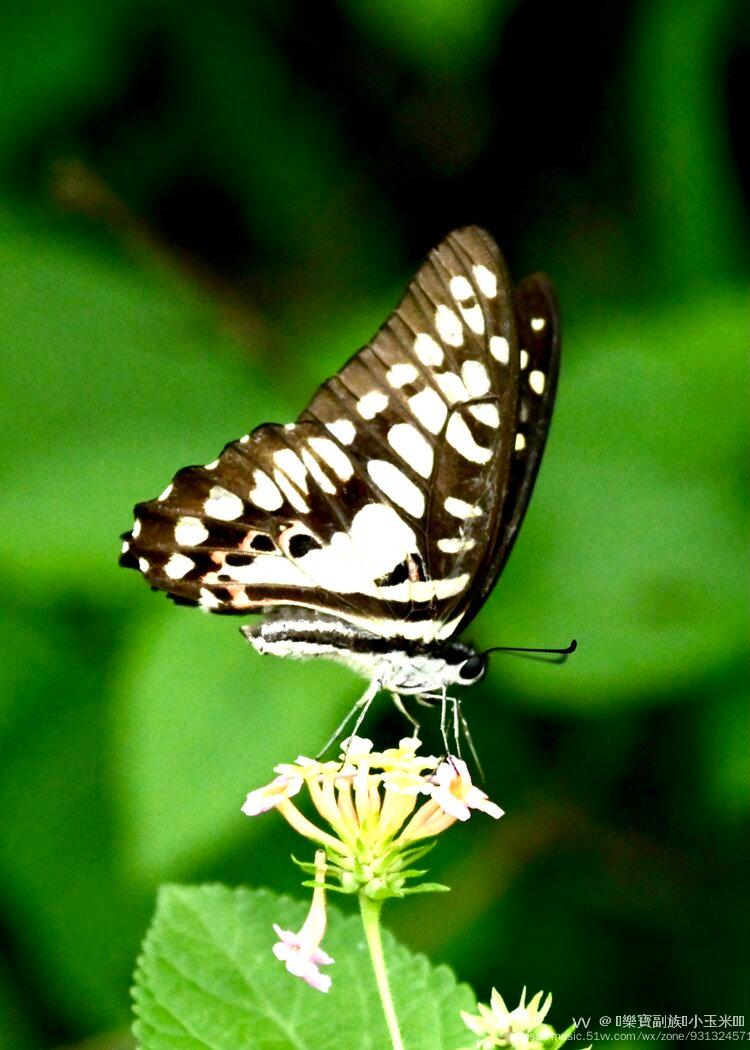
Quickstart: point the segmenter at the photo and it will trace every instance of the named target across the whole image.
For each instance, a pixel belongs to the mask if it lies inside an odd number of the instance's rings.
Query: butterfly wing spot
[[[309,513],[310,509],[307,503],[299,491],[282,470],[275,468],[273,475],[275,484],[293,508],[298,512],[304,514]]]
[[[130,545],[128,541],[123,541],[121,548],[121,554],[125,554],[129,551],[130,547]]]
[[[301,454],[303,463],[318,486],[327,494],[332,495],[336,493],[337,489],[323,470],[322,470],[318,461],[308,449],[303,449]]]
[[[449,287],[452,295],[457,301],[461,302],[470,298],[474,297],[474,291],[469,281],[463,275],[455,275],[450,280]]]
[[[195,568],[195,562],[190,558],[185,555],[178,553],[173,553],[164,566],[164,574],[171,579],[181,579],[190,571]]]
[[[167,500],[173,489],[173,485],[171,482],[162,492],[157,498],[159,501],[163,501]]]
[[[507,338],[494,335],[490,337],[489,345],[492,356],[499,362],[504,365],[509,364],[510,352],[509,342]]]
[[[140,519],[136,518],[131,531],[131,535],[134,540],[139,537],[142,527]]]
[[[243,500],[220,485],[211,486],[208,498],[204,501],[203,508],[206,515],[220,520],[229,521],[237,519],[242,515],[244,508]]]
[[[471,504],[466,501],[452,497],[447,497],[444,501],[444,506],[446,511],[453,516],[462,519],[474,518],[479,517],[483,514],[483,510],[479,505]]]
[[[390,368],[386,375],[387,380],[391,386],[397,389],[414,382],[418,376],[418,371],[411,363],[397,363]]]
[[[204,465],[204,469],[209,470],[214,470],[218,466],[219,460],[218,458]],[[163,496],[162,498],[167,498]]]
[[[528,352],[524,349],[520,349],[520,370],[525,370],[528,365],[529,359]]]
[[[204,542],[210,534],[198,517],[190,516],[183,516],[178,518],[174,528],[174,537],[175,541],[179,546],[188,547],[196,546]]]
[[[472,416],[480,422],[494,429],[498,428],[500,424],[500,416],[499,411],[496,405],[492,403],[484,403],[470,406],[469,410]]]
[[[485,324],[484,315],[480,306],[477,304],[467,307],[459,304],[459,308],[464,321],[475,334],[483,334],[485,331]]]
[[[419,422],[430,432],[435,435],[441,432],[445,423],[448,409],[445,403],[436,391],[431,388],[427,388],[411,396],[408,401],[410,409]]]
[[[368,462],[367,469],[370,476],[387,497],[414,517],[420,517],[424,515],[425,509],[425,497],[421,490],[394,464],[385,460],[374,459]]]
[[[344,451],[332,440],[322,437],[311,437],[308,442],[313,451],[330,467],[341,481],[348,481],[355,472],[351,461]]]
[[[534,392],[538,395],[543,394],[545,386],[545,377],[542,371],[534,369],[529,374],[529,385]]]
[[[436,373],[434,377],[449,405],[468,400],[468,393],[460,377],[454,372],[447,371],[440,373]]]
[[[415,471],[425,478],[429,478],[432,472],[434,457],[432,447],[416,427],[408,423],[401,423],[390,427],[388,434],[388,441],[391,446],[405,462],[410,464]]]
[[[450,537],[439,539],[437,543],[438,548],[444,552],[450,554],[454,554],[473,549],[476,543],[475,538],[464,538],[459,536],[457,537]]]
[[[444,351],[434,339],[433,337],[426,333],[420,333],[415,337],[413,348],[415,354],[421,363],[428,367],[432,367],[441,365],[444,359]]]
[[[491,459],[493,454],[492,449],[479,445],[475,440],[466,422],[460,414],[454,412],[449,419],[446,430],[446,441],[462,456],[469,461],[479,464],[487,463]]]
[[[250,439],[250,435],[248,434],[243,434],[239,439],[239,443],[243,445],[248,443]]]
[[[463,364],[461,370],[461,376],[469,399],[481,397],[486,394],[491,390],[491,383],[490,378],[485,367],[480,361],[473,359],[468,359]]]
[[[356,436],[356,428],[350,420],[346,419],[340,419],[326,424],[327,429],[333,434],[335,438],[343,444],[348,445],[352,444]]]
[[[199,605],[203,608],[207,610],[219,608],[220,604],[220,601],[216,595],[210,590],[204,587],[201,587],[199,593]]]
[[[524,434],[519,432],[515,437],[514,447],[515,451],[522,451],[526,446],[526,440]]]
[[[388,406],[389,400],[388,396],[380,390],[371,390],[360,398],[357,403],[357,412],[366,420],[372,420]]]
[[[497,276],[483,264],[473,265],[473,271],[474,277],[480,290],[485,297],[491,299],[497,297]]]
[[[455,347],[459,347],[463,345],[464,339],[463,327],[459,318],[454,311],[444,305],[439,305],[435,313],[435,325],[442,340],[448,345]]]
[[[298,489],[304,493],[308,493],[307,478],[307,471],[305,466],[295,451],[289,448],[282,448],[274,452],[273,457],[277,466]]]
[[[281,492],[268,475],[260,469],[255,469],[253,476],[255,485],[250,491],[248,497],[253,504],[263,510],[272,511],[280,509],[285,501]]]
[[[541,317],[532,317],[530,323],[533,331],[538,332],[542,331],[545,328],[546,322],[545,318]]]

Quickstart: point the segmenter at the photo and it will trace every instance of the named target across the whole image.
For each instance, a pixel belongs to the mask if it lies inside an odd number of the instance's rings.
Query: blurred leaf
[[[0,9],[0,118],[0,166],[6,163],[11,153],[29,135],[47,128],[53,119],[110,87],[117,72],[115,31],[130,8],[135,6],[131,0],[119,0],[103,5],[87,0],[66,0],[53,4],[40,0],[29,0],[22,4],[4,4]]]
[[[248,791],[273,779],[273,767],[280,762],[293,761],[300,752],[315,754],[363,689],[347,669],[324,662],[293,662],[257,655],[238,632],[239,622],[233,618],[204,616],[197,610],[175,607],[162,596],[145,593],[143,616],[127,642],[117,720],[119,738],[117,748],[124,821],[123,860],[138,876],[155,879],[190,870],[190,865],[218,853],[231,837],[247,842],[249,870],[252,865],[252,839],[259,825],[240,814],[240,807]]]
[[[709,808],[708,819],[712,825],[715,821],[736,822],[744,820],[750,810],[750,774],[747,751],[748,735],[748,714],[750,710],[750,698],[746,687],[729,693],[719,690],[701,709],[699,726],[700,738],[703,745],[699,754],[700,765],[697,773]]]
[[[233,890],[220,886],[186,887],[173,886],[162,889],[136,974],[136,1036],[144,1050],[198,1050],[199,1046],[220,1050],[267,1047],[318,1050],[346,1047],[386,1047],[390,1042],[382,1015],[359,918],[344,917],[332,908],[324,946],[336,961],[331,970],[334,985],[328,994],[318,993],[290,974],[272,955],[273,923],[296,931],[304,920],[307,906],[265,891]],[[396,1009],[408,1050],[438,1050],[465,1046],[467,1033],[458,1013],[475,1005],[468,986],[458,984],[446,966],[433,967],[423,956],[415,956],[384,931],[384,946]]]
[[[39,1044],[34,1032],[35,1019],[30,1009],[30,1004],[21,1001],[15,977],[8,969],[0,956],[0,1050],[36,1050]]]
[[[37,981],[44,1004],[53,1004],[74,1032],[123,1022],[129,963],[141,917],[140,903],[120,880],[115,864],[112,774],[109,741],[109,712],[104,699],[110,660],[107,641],[113,638],[112,624],[99,613],[94,623],[79,611],[64,618],[56,611],[46,610],[45,629],[53,637],[47,655],[49,665],[33,684],[27,680],[28,716],[4,745],[0,779],[0,809],[3,814],[3,833],[0,837],[0,881],[7,914],[5,920],[28,956],[26,982]]]
[[[630,49],[630,81],[633,105],[633,157],[639,178],[638,190],[645,220],[641,233],[645,241],[643,256],[660,288],[706,288],[716,279],[735,278],[745,273],[748,261],[740,188],[733,165],[727,120],[725,84],[728,42],[746,20],[746,12],[732,0],[659,0],[635,8],[639,18]]]
[[[73,581],[91,590],[106,584],[108,596],[132,584],[116,566],[119,533],[130,526],[132,505],[157,493],[181,465],[212,459],[225,443],[268,418],[289,416],[255,369],[217,333],[215,320],[196,301],[161,282],[151,273],[139,272],[91,248],[85,253],[62,235],[32,230],[0,213],[0,333],[7,381],[0,391],[0,452],[4,465],[4,495],[0,509],[0,526],[10,558],[4,568],[15,586],[45,594],[46,601]],[[29,522],[34,522],[33,543],[29,542]]]
[[[562,668],[509,657],[493,660],[489,691],[502,680],[505,692],[553,707],[561,702],[582,707],[645,702],[689,688],[696,677],[721,670],[744,649],[747,633],[745,505],[748,424],[743,399],[747,373],[745,295],[726,293],[660,313],[620,316],[598,323],[574,320],[566,332],[564,361],[550,443],[518,546],[476,629],[480,644],[561,645],[576,635],[580,648]]]
[[[384,46],[395,49],[405,60],[428,73],[445,72],[455,75],[482,65],[499,48],[499,37],[504,19],[515,5],[511,0],[405,0],[344,0],[347,13],[381,41]]]

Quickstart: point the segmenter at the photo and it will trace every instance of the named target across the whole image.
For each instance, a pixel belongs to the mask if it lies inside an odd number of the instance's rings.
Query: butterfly
[[[301,658],[324,657],[344,662],[371,683],[358,706],[363,713],[380,688],[391,691],[398,703],[405,694],[445,704],[448,687],[476,683],[486,672],[487,656],[457,639],[486,601],[508,557],[526,511],[547,436],[557,380],[560,348],[558,308],[553,287],[545,275],[533,274],[513,287],[503,257],[489,232],[475,226],[452,231],[425,259],[396,309],[373,338],[322,386],[294,423],[264,425],[228,444],[215,462],[181,469],[158,498],[136,505],[133,529],[124,535],[121,565],[138,569],[153,588],[166,591],[173,600],[217,613],[262,613],[261,622],[241,629],[258,653]]]

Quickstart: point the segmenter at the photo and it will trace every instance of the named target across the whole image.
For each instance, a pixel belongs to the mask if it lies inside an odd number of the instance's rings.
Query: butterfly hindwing
[[[181,470],[159,499],[136,506],[136,525],[125,538],[123,563],[138,567],[152,585],[176,598],[219,612],[243,612],[297,604],[334,615],[382,636],[400,635],[426,642],[449,634],[481,605],[509,550],[527,501],[546,432],[556,370],[556,316],[544,279],[530,278],[513,291],[498,249],[486,231],[470,227],[453,233],[427,257],[399,306],[374,338],[320,389],[294,425],[265,425],[228,446],[215,463]],[[545,318],[546,332],[535,328],[539,317]],[[524,433],[525,453],[518,446],[518,433]]]

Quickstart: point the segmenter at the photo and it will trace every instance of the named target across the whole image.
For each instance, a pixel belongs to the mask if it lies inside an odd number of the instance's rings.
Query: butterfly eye
[[[459,671],[460,678],[467,681],[474,681],[480,678],[484,675],[486,668],[486,659],[482,654],[477,654],[470,657],[464,662]]]

